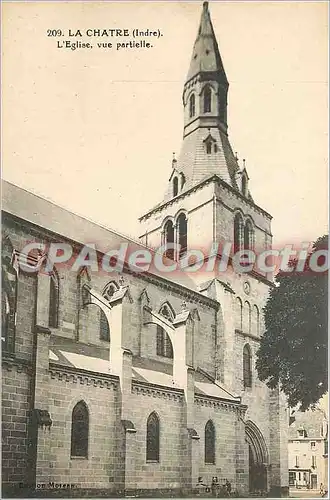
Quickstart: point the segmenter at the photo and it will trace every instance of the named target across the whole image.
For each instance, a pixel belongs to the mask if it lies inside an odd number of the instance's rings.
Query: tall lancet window
[[[236,252],[242,249],[243,243],[243,221],[242,217],[240,213],[235,214],[234,225],[234,252]]]
[[[14,352],[15,344],[16,314],[17,302],[17,291],[18,281],[17,268],[13,261],[15,254],[15,252],[9,238],[3,238],[2,243],[2,285],[1,289],[2,301],[2,328],[1,332],[3,352]]]
[[[247,179],[245,175],[243,175],[242,178],[242,192],[243,196],[247,196]]]
[[[159,462],[160,452],[160,424],[158,416],[154,411],[149,416],[147,421],[146,458],[147,462],[150,461],[155,462]]]
[[[156,348],[156,352],[158,356],[167,357],[165,358],[173,359],[173,350],[171,341],[166,331],[159,325],[157,325],[157,331]]]
[[[50,277],[50,284],[49,307],[49,327],[54,328],[58,328],[58,324],[59,302],[59,280],[58,275],[55,269],[54,270]]]
[[[212,94],[211,88],[207,86],[204,91],[204,113],[206,113],[211,112],[211,108]]]
[[[99,334],[100,340],[109,341],[110,339],[110,330],[107,317],[106,316],[104,312],[100,308],[100,317],[99,330]]]
[[[185,215],[186,214],[180,214],[177,221],[178,235],[178,242],[180,246],[180,253],[179,257],[181,258],[182,257],[186,254],[187,250],[187,219]]]
[[[173,197],[177,196],[178,192],[178,179],[179,178],[175,177],[173,179]]]
[[[250,250],[254,249],[253,248],[253,229],[252,224],[250,220],[247,220],[244,229],[244,248]]]
[[[212,421],[210,420],[206,423],[205,428],[205,464],[215,464],[215,429]]]
[[[71,457],[79,457],[88,458],[88,448],[89,426],[89,416],[87,407],[84,401],[81,401],[77,403],[72,412],[71,435]]]
[[[165,254],[167,258],[173,259],[174,257],[174,247],[173,249],[174,243],[174,227],[173,222],[169,220],[165,225],[164,232],[164,243],[166,247],[168,247]]]
[[[252,358],[250,346],[246,344],[243,349],[243,381],[244,387],[252,387]]]
[[[195,116],[195,94],[193,94],[190,96],[189,105],[189,117],[191,118]]]
[[[171,340],[166,331],[159,325],[157,325],[157,347],[156,349],[157,355],[172,359],[173,359],[173,349]],[[175,317],[175,313],[169,305],[165,303],[160,309],[159,313],[172,323]]]

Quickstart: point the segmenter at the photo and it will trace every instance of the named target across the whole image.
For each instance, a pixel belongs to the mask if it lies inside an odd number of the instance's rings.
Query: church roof
[[[196,185],[204,179],[213,175],[217,175],[233,188],[238,189],[236,177],[240,169],[236,158],[233,152],[227,135],[219,128],[212,128],[211,131],[207,128],[200,127],[189,135],[185,137],[177,164],[177,170],[183,173],[186,179],[186,183],[185,188],[188,189]],[[214,140],[218,150],[209,155],[205,153],[205,142],[210,138]]]
[[[87,344],[59,336],[51,335],[50,339],[49,360],[53,366],[62,367],[107,375],[111,375],[111,368],[109,362],[109,348]],[[174,389],[183,389],[174,384],[172,372],[174,367],[170,364],[152,359],[133,356],[132,375],[132,381],[153,385],[161,386],[165,388]],[[200,371],[197,371],[195,377],[195,394],[201,396],[207,396],[223,400],[234,403],[240,403],[240,398],[231,394]]]
[[[200,23],[196,40],[194,45],[192,57],[187,77],[187,81],[188,81],[200,72],[217,72],[221,75],[223,82],[228,83],[215,35],[208,8],[208,3],[206,0],[203,4],[203,8]]]
[[[291,424],[289,428],[289,440],[295,440],[299,439],[298,430],[304,430],[304,437],[309,439],[326,438],[327,432],[324,422],[326,422],[326,416],[324,412],[321,408],[315,408],[314,410],[310,410],[303,412],[296,411],[292,413],[293,417],[292,418],[293,422]]]
[[[112,249],[119,249],[122,243],[128,243],[130,252],[140,249],[147,249],[143,244],[117,232],[67,210],[50,201],[6,181],[2,181],[2,211],[3,211],[30,223],[38,226],[72,241],[85,245],[95,243],[98,251],[105,253]],[[183,270],[179,272],[169,273],[168,279],[161,275],[153,266],[148,273],[144,273],[159,279],[163,282],[167,282],[184,287],[194,292],[199,294],[196,284]],[[147,248],[151,252],[154,250]]]

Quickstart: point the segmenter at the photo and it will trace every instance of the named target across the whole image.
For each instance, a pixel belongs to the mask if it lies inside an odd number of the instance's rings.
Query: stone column
[[[236,474],[236,488],[239,494],[244,496],[248,496],[249,490],[249,460],[248,445],[245,438],[245,423],[243,419],[245,411],[247,407],[243,406],[237,409],[235,417],[236,419],[235,425],[236,443],[235,452],[236,456],[235,460]]]
[[[94,290],[88,287],[91,302],[98,305],[103,311],[109,323],[111,334],[109,358],[109,366],[111,374],[118,376],[119,380],[119,387],[117,404],[119,405],[118,412],[119,417],[118,430],[120,437],[117,445],[120,450],[117,466],[118,477],[122,477],[123,486],[125,493],[134,491],[136,487],[135,458],[136,454],[135,450],[136,446],[136,432],[134,424],[131,420],[132,411],[131,404],[132,362],[132,352],[123,346],[123,310],[125,295],[131,300],[127,286],[122,286],[112,297],[110,301],[106,301],[103,297]]]
[[[186,468],[185,487],[188,493],[191,493],[198,481],[199,461],[199,437],[194,428],[195,416],[194,417],[195,375],[195,371],[192,366],[188,366],[187,361],[188,353],[191,353],[190,362],[194,364],[192,357],[193,349],[190,343],[194,340],[187,337],[187,331],[191,322],[193,321],[188,310],[184,310],[175,318],[174,325],[175,329],[174,338],[174,354],[173,377],[176,384],[184,389],[184,394],[187,432],[185,442],[187,454]]]
[[[136,438],[136,430],[133,423],[128,420],[122,420],[123,425],[125,434],[124,443],[125,462],[124,485],[125,495],[133,494],[136,490],[137,479],[136,475],[135,460],[137,452],[136,445],[137,447]]]
[[[289,420],[288,411],[286,408],[286,402],[283,394],[278,387],[270,392],[269,406],[270,426],[270,443],[269,452],[270,456],[269,477],[269,481],[270,495],[276,497],[287,497],[289,493],[288,478],[288,426]]]
[[[51,418],[49,412],[49,348],[50,330],[46,328],[37,325],[35,334],[36,338],[35,382],[35,395],[34,408],[32,418],[32,422],[33,432],[35,436],[36,444],[36,484],[40,483],[48,485],[50,476],[50,471],[49,466],[50,462],[51,444]]]

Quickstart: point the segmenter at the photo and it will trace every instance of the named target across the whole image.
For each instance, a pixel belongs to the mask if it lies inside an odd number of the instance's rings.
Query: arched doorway
[[[249,449],[249,493],[258,493],[260,494],[267,491],[267,477],[268,453],[265,441],[258,427],[253,422],[249,421],[246,424],[246,439]]]

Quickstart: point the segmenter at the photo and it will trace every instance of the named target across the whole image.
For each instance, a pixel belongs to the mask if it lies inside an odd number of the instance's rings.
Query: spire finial
[[[243,168],[245,168],[245,161],[247,160],[243,159]]]
[[[203,4],[203,8],[204,10],[208,10],[208,4],[209,2],[208,1],[204,1]]]
[[[175,168],[177,161],[175,156],[175,152],[173,152],[172,155],[172,168]]]

